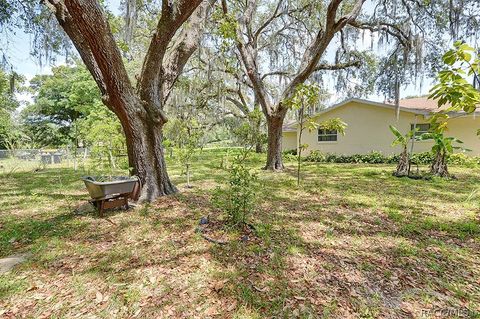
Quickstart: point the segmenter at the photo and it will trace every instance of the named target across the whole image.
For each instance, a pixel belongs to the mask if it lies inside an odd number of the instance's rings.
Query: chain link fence
[[[81,165],[89,159],[90,155],[89,149],[85,148],[81,148],[73,149],[65,148],[63,149],[18,149],[10,150],[0,149],[0,171],[6,172],[14,170],[34,169],[38,167],[52,166],[77,168],[77,166]]]

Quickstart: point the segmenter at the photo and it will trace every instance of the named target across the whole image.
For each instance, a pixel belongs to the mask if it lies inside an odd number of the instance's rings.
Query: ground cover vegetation
[[[480,220],[480,158],[467,156],[458,140],[447,135],[450,114],[473,114],[480,103],[478,50],[463,42],[478,43],[480,4],[475,0],[449,1],[387,1],[341,0],[316,1],[254,0],[187,1],[121,0],[119,13],[111,8],[108,1],[85,0],[55,1],[0,1],[0,34],[21,29],[33,35],[31,54],[44,63],[63,57],[66,65],[56,65],[48,75],[38,75],[26,82],[5,57],[0,66],[0,147],[8,150],[0,159],[0,258],[21,254],[27,260],[0,278],[0,316],[46,318],[78,317],[199,318],[414,318],[446,311],[474,318],[480,314]],[[345,98],[381,94],[398,106],[402,88],[424,77],[436,77],[430,98],[438,100],[439,108],[430,118],[431,130],[420,137],[391,127],[393,144],[402,146],[400,155],[375,153],[347,155],[310,152],[302,140],[303,130],[322,128],[348,134],[348,126],[339,118],[324,121],[316,116],[329,98],[328,82]],[[140,201],[128,211],[110,210],[101,219],[89,203],[81,176],[137,175],[142,185]],[[23,159],[14,151],[31,148],[48,151],[60,148],[74,152],[74,167],[65,162],[51,165]],[[299,124],[298,149],[282,153],[282,128],[288,118]],[[433,140],[431,152],[416,153],[408,146],[418,138]],[[33,102],[22,104],[15,94],[30,91]],[[84,154],[81,165],[77,165],[77,151],[88,149]],[[413,173],[426,179],[395,178]]]
[[[228,207],[216,205],[213,199],[219,187],[233,194],[226,187],[241,174],[228,169],[220,169],[227,149],[201,150],[198,160],[192,163],[192,188],[187,188],[181,164],[175,157],[168,159],[171,175],[181,193],[129,211],[109,211],[104,219],[93,212],[80,210],[88,198],[79,177],[87,172],[58,167],[37,172],[23,171],[0,175],[1,232],[0,251],[2,257],[21,252],[31,252],[31,258],[13,271],[0,277],[0,310],[5,317],[68,317],[76,315],[159,317],[222,317],[245,318],[277,317],[364,318],[392,317],[399,318],[419,317],[422,310],[455,309],[473,315],[479,310],[480,294],[477,281],[480,274],[478,262],[480,226],[477,215],[479,209],[478,170],[451,164],[450,171],[458,177],[454,180],[435,178],[428,180],[399,179],[391,175],[396,164],[369,164],[303,163],[304,179],[299,189],[296,185],[296,160],[287,160],[285,172],[278,174],[259,169],[266,156],[254,153],[242,164],[259,179],[253,182],[263,190],[255,195],[255,205],[250,207],[247,219],[256,229],[244,239],[245,231],[219,227],[207,233],[224,244],[216,244],[205,240],[196,230],[201,219],[208,216],[211,221],[229,219]],[[228,150],[231,164],[240,150]]]
[[[172,115],[167,109],[176,109],[177,101],[198,104],[207,110],[214,101],[223,107],[221,113],[242,119],[254,110],[262,110],[265,122],[267,159],[264,168],[282,170],[281,130],[289,109],[287,102],[300,84],[324,84],[327,79],[334,79],[336,90],[345,92],[346,96],[362,96],[377,91],[398,102],[401,86],[410,84],[423,75],[433,76],[442,66],[439,58],[451,42],[461,39],[475,43],[479,28],[478,15],[478,2],[474,0],[425,2],[392,0],[366,5],[364,0],[350,1],[343,0],[293,2],[281,0],[249,1],[123,1],[119,13],[114,13],[106,2],[90,1],[46,2],[11,0],[1,8],[0,22],[6,33],[20,27],[33,35],[32,53],[45,63],[64,55],[70,64],[76,52],[98,88],[100,101],[116,116],[124,133],[126,153],[131,172],[140,177],[143,187],[141,199],[149,202],[159,196],[176,192],[176,188],[169,180],[162,146],[164,125]],[[461,59],[472,58],[467,48],[461,47]],[[77,132],[76,125],[71,125],[67,131]],[[369,46],[361,41],[368,34]],[[210,115],[209,122],[216,122],[217,118]],[[261,121],[252,121],[252,125],[257,127]],[[70,113],[64,121],[73,120]],[[157,164],[150,165],[153,158]]]

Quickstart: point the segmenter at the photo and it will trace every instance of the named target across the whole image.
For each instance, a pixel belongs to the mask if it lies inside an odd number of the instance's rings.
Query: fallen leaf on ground
[[[101,303],[103,300],[103,296],[101,292],[97,291],[96,294],[96,301],[97,303]]]

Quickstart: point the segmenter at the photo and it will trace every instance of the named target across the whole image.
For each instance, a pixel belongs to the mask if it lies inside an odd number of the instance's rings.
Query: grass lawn
[[[181,193],[128,211],[111,211],[102,219],[91,213],[76,213],[76,208],[86,202],[88,196],[79,177],[88,172],[59,167],[34,172],[27,170],[0,172],[0,258],[25,251],[32,254],[28,261],[0,277],[0,317],[57,318],[134,318],[266,318],[434,318],[434,313],[443,317],[480,318],[480,190],[480,173],[478,169],[450,167],[457,180],[411,180],[392,177],[393,165],[305,164],[304,186],[296,188],[295,163],[288,163],[284,173],[262,172],[263,156],[256,156],[248,163],[259,175],[261,190],[253,221],[257,230],[257,237],[247,241],[233,241],[226,245],[213,244],[203,239],[195,230],[201,216],[221,214],[211,204],[212,189],[225,182],[229,172],[220,168],[223,151],[203,151],[193,168],[193,188],[187,190],[176,159],[169,159],[169,172]]]

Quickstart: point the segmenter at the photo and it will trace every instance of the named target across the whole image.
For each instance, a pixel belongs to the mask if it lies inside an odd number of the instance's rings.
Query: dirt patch
[[[29,258],[31,254],[27,253],[22,253],[24,254],[17,254],[9,256],[5,258],[0,259],[0,274],[2,274],[8,272],[14,268],[15,266],[24,262]]]

